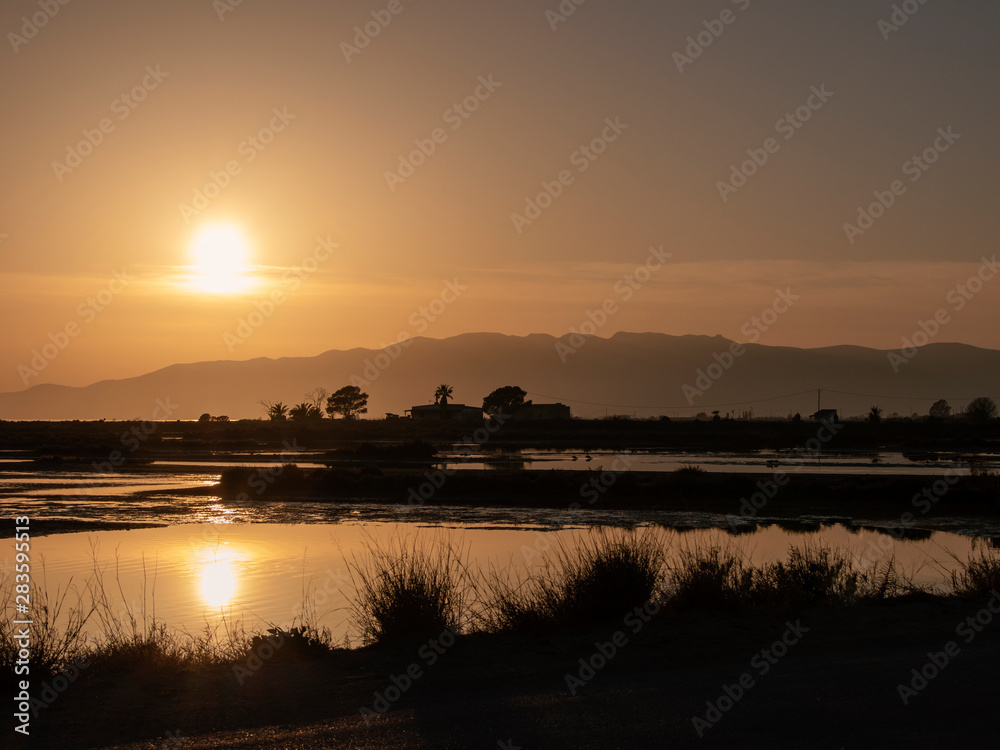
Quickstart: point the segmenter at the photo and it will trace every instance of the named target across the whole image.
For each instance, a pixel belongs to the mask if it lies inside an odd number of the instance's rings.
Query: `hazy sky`
[[[758,339],[764,344],[810,346],[851,343],[892,349],[943,308],[949,317],[935,339],[999,348],[1000,283],[980,261],[997,253],[998,100],[1000,6],[989,0],[906,2],[915,13],[897,26],[891,2],[772,0],[658,3],[636,0],[460,2],[456,0],[317,1],[213,0],[8,0],[0,11],[2,131],[0,147],[0,303],[4,322],[0,391],[49,381],[74,385],[140,374],[178,361],[315,354],[328,349],[384,345],[403,334],[442,337],[475,330],[563,335],[611,298],[617,310],[596,332],[605,337],[619,330],[720,334],[746,342],[746,323],[774,303],[778,288],[797,299]],[[859,225],[858,211],[877,199],[892,205]],[[37,375],[19,373],[51,342]],[[656,269],[627,280],[647,260]],[[986,281],[958,288],[979,271]]]

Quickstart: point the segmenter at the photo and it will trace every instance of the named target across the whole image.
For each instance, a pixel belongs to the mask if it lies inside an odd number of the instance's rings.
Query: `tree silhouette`
[[[266,400],[258,401],[265,409],[269,420],[274,421],[284,421],[287,419],[289,410],[288,406],[279,401],[274,403]]]
[[[435,403],[439,403],[444,408],[447,404],[448,400],[452,395],[453,389],[450,385],[444,384],[439,385],[434,394],[435,398]]]
[[[945,399],[940,399],[931,406],[929,412],[929,416],[935,418],[944,419],[950,416],[952,411],[952,408]]]
[[[369,397],[367,393],[363,393],[358,386],[349,385],[341,388],[327,398],[326,407],[326,412],[332,417],[338,414],[347,420],[356,419],[359,414],[367,413],[367,402]]]
[[[496,389],[484,398],[482,408],[486,413],[493,415],[511,415],[524,406],[530,405],[531,401],[525,401],[526,392],[518,386],[506,386]]]
[[[980,397],[973,400],[966,408],[965,412],[967,416],[977,421],[984,421],[995,418],[998,412],[997,405],[991,398],[985,397]]]
[[[316,387],[304,395],[305,400],[312,405],[318,410],[322,410],[330,392],[325,387]]]
[[[883,411],[878,405],[873,405],[870,410],[867,417],[867,421],[870,423],[877,424],[882,421]]]
[[[316,406],[307,402],[303,402],[293,407],[289,412],[289,418],[293,421],[298,422],[302,422],[322,419],[322,411]]]

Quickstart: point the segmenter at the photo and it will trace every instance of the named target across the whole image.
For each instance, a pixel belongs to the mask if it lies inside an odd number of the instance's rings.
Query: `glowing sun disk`
[[[200,290],[215,294],[228,294],[237,292],[247,287],[251,280],[247,275],[250,250],[247,242],[240,230],[231,226],[217,225],[204,228],[196,237],[191,248],[191,254],[195,263],[195,284]]]

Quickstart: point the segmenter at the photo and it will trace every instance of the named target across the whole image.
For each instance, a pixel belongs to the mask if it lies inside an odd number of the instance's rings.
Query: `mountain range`
[[[0,419],[196,419],[203,413],[240,418],[263,417],[262,400],[295,404],[305,400],[305,393],[319,386],[331,391],[353,383],[370,395],[368,418],[382,417],[386,412],[400,414],[414,405],[431,403],[438,384],[451,384],[455,402],[478,406],[490,391],[504,385],[520,385],[536,403],[559,401],[570,405],[575,416],[594,417],[618,414],[640,416],[692,416],[699,412],[739,415],[753,407],[754,416],[785,416],[799,411],[804,417],[821,407],[838,409],[843,417],[861,414],[877,403],[888,414],[926,414],[931,402],[944,397],[958,410],[971,398],[999,394],[1000,352],[956,343],[936,343],[902,353],[846,345],[811,349],[736,343],[722,337],[620,332],[608,338],[543,335],[513,336],[491,333],[470,333],[443,339],[415,338],[387,349],[332,350],[310,357],[200,362],[174,365],[134,378],[101,381],[82,388],[42,383],[23,391],[0,394]]]

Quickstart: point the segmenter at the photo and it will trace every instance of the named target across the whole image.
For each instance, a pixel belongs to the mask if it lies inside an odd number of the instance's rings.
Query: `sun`
[[[236,227],[228,225],[213,225],[201,229],[194,239],[191,248],[191,254],[195,264],[193,282],[199,290],[213,294],[232,294],[245,290],[252,281],[249,272],[250,247],[242,232]]]

